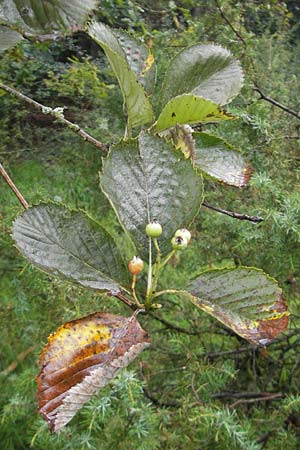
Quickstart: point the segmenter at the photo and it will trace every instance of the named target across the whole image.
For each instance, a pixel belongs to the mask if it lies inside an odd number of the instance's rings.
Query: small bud
[[[174,250],[181,250],[185,249],[188,245],[188,242],[186,238],[181,236],[174,236],[171,241],[172,246]]]
[[[162,226],[155,220],[154,220],[146,225],[146,234],[150,237],[155,238],[159,237],[162,233]]]
[[[133,258],[128,264],[129,271],[134,275],[136,275],[140,273],[143,270],[144,264],[143,260],[137,256],[134,256]]]
[[[190,231],[185,228],[181,228],[176,231],[174,236],[177,237],[184,237],[187,241],[189,243],[191,239],[191,235]]]

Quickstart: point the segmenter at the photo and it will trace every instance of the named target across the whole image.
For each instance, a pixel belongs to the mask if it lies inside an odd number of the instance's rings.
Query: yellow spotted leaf
[[[129,318],[105,313],[97,312],[86,317],[68,322],[58,328],[56,332],[49,336],[47,344],[40,355],[39,362],[41,369],[37,378],[38,388],[37,392],[39,411],[48,422],[51,431],[56,432],[68,423],[82,406],[125,367],[145,348],[150,345],[150,340],[146,332],[141,328],[134,315]]]

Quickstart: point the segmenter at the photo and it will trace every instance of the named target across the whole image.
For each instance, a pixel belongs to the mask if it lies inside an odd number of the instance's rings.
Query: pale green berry
[[[159,237],[162,233],[162,226],[155,220],[154,220],[147,224],[146,229],[146,234],[150,237],[155,238]]]
[[[181,236],[174,236],[171,241],[172,247],[175,250],[181,250],[185,249],[188,245],[188,242],[186,238]]]
[[[185,228],[181,228],[176,231],[174,236],[177,237],[184,237],[187,241],[189,243],[191,239],[191,235],[190,231]]]

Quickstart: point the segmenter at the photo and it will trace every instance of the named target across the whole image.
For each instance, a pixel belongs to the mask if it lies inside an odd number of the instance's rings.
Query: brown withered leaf
[[[38,388],[37,392],[39,411],[48,422],[51,431],[56,432],[69,422],[80,408],[95,394],[103,387],[136,357],[142,350],[150,345],[150,340],[147,334],[140,326],[134,315],[129,318],[105,313],[97,312],[83,318],[71,321],[58,328],[56,332],[49,336],[47,344],[40,355],[39,362],[41,369],[37,377]]]

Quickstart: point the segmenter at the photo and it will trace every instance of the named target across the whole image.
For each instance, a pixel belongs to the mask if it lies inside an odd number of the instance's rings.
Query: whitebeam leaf
[[[102,47],[109,61],[118,80],[126,105],[128,119],[128,123],[130,128],[153,122],[153,113],[151,104],[145,93],[143,86],[138,81],[135,72],[131,70],[131,68],[126,58],[125,51],[119,43],[117,37],[110,28],[100,23],[92,22],[87,31],[90,37]]]
[[[147,93],[151,93],[154,87],[156,79],[156,66],[153,55],[147,47],[139,42],[135,37],[128,33],[120,29],[114,29],[113,32],[117,38],[118,42],[122,48],[126,56],[126,59],[131,69],[136,75],[137,79],[144,87]]]
[[[172,98],[166,105],[153,126],[152,131],[157,132],[158,133],[175,126],[179,124],[183,125],[188,124],[195,124],[211,122],[218,122],[222,120],[230,120],[234,118],[232,115],[220,109],[218,105],[204,98],[189,94],[185,94]]]
[[[194,158],[195,165],[210,176],[226,184],[238,187],[243,187],[247,185],[252,174],[251,166],[245,161],[242,155],[224,140],[215,136],[204,133],[194,133],[193,137],[195,141]]]
[[[0,1],[0,23],[6,27],[8,31],[6,33],[4,27],[0,34],[0,52],[16,44],[23,36],[32,38],[37,37],[41,40],[44,39],[52,39],[56,38],[60,35],[76,31],[82,28],[88,16],[100,1],[94,0],[74,0],[71,2],[67,0],[27,1],[7,0]],[[14,31],[9,32],[10,26]]]
[[[188,93],[203,97],[210,100],[219,105],[224,105],[237,95],[242,87],[243,79],[243,73],[239,63],[228,50],[216,45],[201,45],[197,44],[185,49],[175,56],[168,69],[163,83],[161,104],[164,105],[173,97]]]
[[[281,290],[276,281],[259,269],[246,267],[228,269],[212,270],[203,273],[192,281],[188,287],[192,302],[201,309],[217,319],[236,333],[253,344],[267,345],[279,334],[287,329],[289,313]]]
[[[37,378],[38,388],[37,392],[39,411],[48,422],[51,431],[56,432],[68,423],[82,406],[125,367],[138,356],[141,351],[150,345],[150,340],[146,332],[141,328],[134,315],[128,318],[97,312],[88,316],[69,322],[58,328],[56,332],[48,337],[48,343],[40,355],[39,362],[41,369]]]
[[[190,160],[186,160],[180,150],[176,150],[173,145],[158,137],[145,133],[141,133],[138,139],[123,141],[113,146],[108,157],[103,163],[103,172],[101,176],[101,187],[113,206],[123,226],[131,235],[137,247],[139,255],[147,257],[148,253],[149,239],[145,232],[146,224],[155,219],[162,225],[163,232],[159,239],[159,245],[163,252],[172,250],[170,241],[175,231],[179,228],[188,226],[198,212],[203,200],[203,184],[201,175],[195,171]]]
[[[19,250],[30,262],[42,270],[55,275],[60,275],[78,283],[83,286],[98,290],[109,291],[113,293],[120,291],[120,285],[129,285],[127,268],[112,237],[98,224],[81,211],[72,211],[60,205],[50,203],[37,205],[27,209],[23,214],[16,219],[13,229],[13,236]]]

